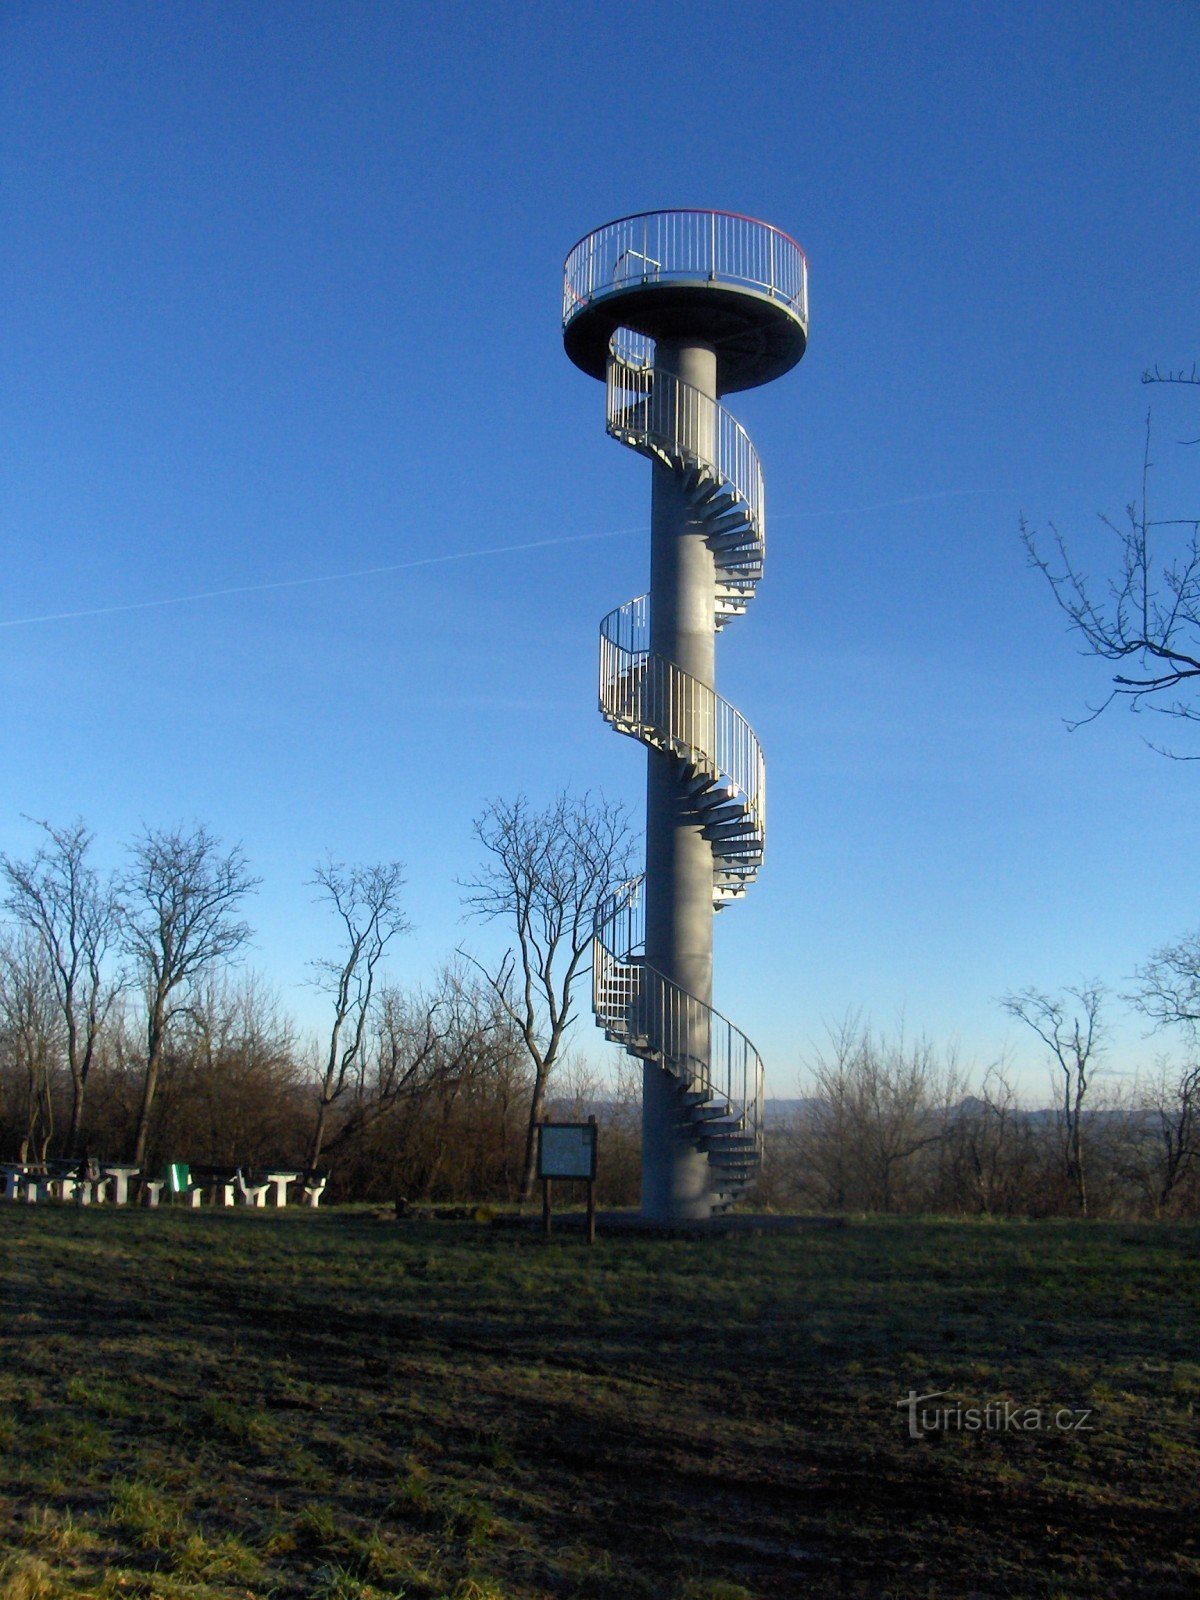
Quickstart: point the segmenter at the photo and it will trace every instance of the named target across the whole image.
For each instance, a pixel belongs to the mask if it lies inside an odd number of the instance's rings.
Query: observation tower
[[[713,1008],[713,913],[743,895],[761,867],[765,840],[765,772],[761,746],[744,716],[715,691],[715,633],[746,611],[764,567],[763,480],[756,449],[719,397],[776,379],[801,360],[807,340],[807,266],[796,241],[766,223],[716,210],[646,212],[609,223],[580,239],[564,261],[563,334],[567,354],[585,373],[606,381],[608,434],[651,460],[651,590],[606,615],[600,627],[599,704],[610,726],[647,746],[646,869],[599,908],[595,930],[592,1003],[604,1034],[643,1062],[642,1215],[663,1222],[704,1219],[731,1206],[752,1182],[762,1159],[763,1067],[745,1033]]]

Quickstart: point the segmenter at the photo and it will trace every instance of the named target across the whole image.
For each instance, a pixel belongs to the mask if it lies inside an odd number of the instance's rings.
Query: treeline
[[[618,812],[587,798],[568,808],[562,796],[544,813],[493,803],[475,828],[491,862],[470,889],[489,915],[518,913],[512,953],[492,972],[456,955],[427,984],[405,988],[387,980],[383,957],[406,925],[400,864],[320,865],[311,881],[330,912],[331,952],[312,963],[328,1021],[320,1037],[304,1039],[267,984],[236,966],[251,931],[242,913],[256,886],[240,850],[224,848],[207,830],[146,832],[130,847],[124,871],[103,880],[91,864],[92,836],[84,824],[42,828],[43,844],[28,861],[0,857],[0,1158],[36,1162],[60,1156],[131,1160],[149,1174],[178,1159],[199,1166],[324,1168],[331,1199],[509,1202],[529,1194],[530,1127],[548,1111],[560,1119],[596,1112],[601,1124],[600,1202],[613,1206],[638,1202],[641,1065],[617,1054],[615,1087],[562,1051],[588,946],[592,907],[627,870],[627,841]],[[999,1068],[972,1084],[951,1055],[847,1023],[805,1075],[800,1102],[768,1113],[766,1161],[752,1204],[790,1210],[1174,1217],[1200,1215],[1200,1066],[1164,1067],[1131,1083],[1096,1075],[1104,1043],[1102,986],[1094,983],[1055,997],[1027,989],[1004,1003],[1036,1035],[1059,1088],[1051,1107],[1030,1110]],[[1200,953],[1191,941],[1158,953],[1140,976],[1146,1015],[1191,1030],[1200,1011]]]
[[[940,1054],[929,1044],[879,1038],[853,1023],[840,1030],[808,1076],[809,1096],[772,1123],[759,1200],[785,1210],[976,1214],[1019,1216],[1193,1217],[1200,1215],[1200,1067],[1163,1067],[1118,1088],[1111,1079],[1097,1092],[1089,1075],[1080,1093],[1078,1061],[1050,1055],[1060,1079],[1058,1104],[1039,1110],[1022,1104],[1006,1072],[993,1068],[973,1087],[952,1054]]]
[[[331,1175],[327,1199],[421,1200],[515,1199],[519,1189],[531,1077],[519,1039],[481,983],[453,966],[420,994],[379,986],[357,1063],[330,1110],[318,1164]],[[160,1172],[168,1161],[183,1160],[198,1166],[307,1167],[324,1084],[324,1056],[317,1043],[303,1044],[268,988],[253,976],[206,981],[173,1024],[159,1072],[149,1139],[141,1163],[144,1172]],[[62,1030],[55,1022],[51,996],[42,982],[37,1010],[26,1009],[27,1026],[13,1032],[4,995],[5,1024],[0,1052],[0,1148],[7,1159],[37,1160],[70,1153],[71,1082]],[[98,1036],[90,1069],[81,1149],[110,1160],[132,1156],[146,1073],[145,1020],[136,996],[124,996],[111,1010]]]
[[[320,864],[311,881],[330,913],[332,953],[313,957],[313,982],[324,998],[328,1027],[318,1038],[303,1038],[265,982],[235,969],[251,932],[242,912],[257,886],[240,849],[224,847],[208,830],[147,830],[131,845],[124,870],[104,880],[91,863],[93,836],[82,820],[64,829],[42,823],[42,844],[30,860],[0,859],[0,1156],[27,1163],[58,1157],[130,1160],[148,1174],[177,1159],[198,1165],[328,1169],[330,1199],[425,1200],[516,1199],[526,1192],[531,1117],[546,1110],[545,1084],[552,1069],[568,1101],[597,1100],[598,1089],[559,1055],[594,903],[623,869],[621,827],[597,862],[596,828],[617,813],[585,799],[565,817],[561,799],[544,816],[519,803],[489,808],[476,826],[480,841],[492,851],[499,817],[525,903],[541,894],[551,923],[562,924],[561,884],[572,886],[576,935],[542,937],[529,985],[511,958],[491,973],[456,954],[426,985],[405,988],[386,980],[383,962],[393,939],[407,929],[401,864]],[[602,1198],[611,1205],[636,1200],[637,1154],[622,1158],[616,1147],[636,1124],[636,1108],[610,1100],[605,1108],[611,1147]],[[563,872],[573,820],[592,875]],[[553,998],[550,1051],[528,995]]]

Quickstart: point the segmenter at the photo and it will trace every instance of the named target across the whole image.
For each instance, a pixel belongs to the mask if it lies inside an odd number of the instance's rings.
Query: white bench
[[[236,1185],[244,1205],[261,1208],[265,1206],[269,1183],[255,1184],[248,1184],[240,1169],[236,1177]]]
[[[180,1198],[189,1208],[196,1209],[201,1206],[203,1189],[201,1185],[189,1182],[186,1187],[176,1189],[170,1185],[170,1180],[164,1179],[145,1181],[142,1186],[147,1207],[156,1207],[160,1205],[161,1194],[164,1188],[170,1188],[172,1199]]]
[[[29,1168],[23,1164],[7,1164],[0,1164],[0,1174],[3,1180],[3,1196],[5,1200],[15,1201],[21,1198],[22,1188]]]
[[[140,1168],[132,1165],[117,1165],[101,1162],[99,1182],[111,1182],[113,1188],[112,1201],[114,1205],[124,1205],[128,1203],[130,1181],[140,1175]]]
[[[286,1171],[270,1171],[265,1175],[267,1186],[275,1185],[275,1196],[274,1205],[278,1208],[287,1207],[287,1190],[290,1184],[300,1179],[303,1175],[296,1170]]]

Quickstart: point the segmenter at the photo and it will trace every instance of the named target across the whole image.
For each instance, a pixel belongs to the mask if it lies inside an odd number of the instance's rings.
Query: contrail
[[[563,545],[615,538],[644,531],[644,528],[629,528],[595,533],[551,538],[497,547],[485,547],[361,569],[196,592],[170,597],[12,619],[0,620],[0,628],[12,628],[134,612],[189,603],[356,579],[439,565],[481,557],[493,556]]]
[[[192,603],[352,580],[475,559],[623,537],[649,531],[644,525],[594,533],[556,537],[496,547],[484,547],[360,569],[236,586],[140,601],[0,620],[0,630],[123,614]],[[772,513],[771,521],[818,519],[857,515],[948,498],[988,495],[994,491],[978,489],[936,491],[862,506],[815,511]]]

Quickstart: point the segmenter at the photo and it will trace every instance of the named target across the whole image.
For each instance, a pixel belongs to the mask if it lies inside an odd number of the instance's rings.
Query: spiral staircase
[[[667,212],[624,219],[584,238],[566,260],[563,330],[569,353],[583,369],[599,377],[599,337],[603,333],[608,435],[671,472],[685,496],[689,529],[699,532],[713,557],[715,630],[745,613],[764,568],[763,480],[758,456],[744,429],[718,400],[655,364],[655,332],[699,325],[716,349],[722,391],[766,381],[799,360],[807,332],[806,273],[799,247],[767,225],[714,212]],[[764,1064],[747,1035],[700,997],[688,992],[647,960],[644,874],[626,883],[600,906],[593,933],[593,1005],[605,1037],[667,1074],[672,1086],[674,1133],[707,1158],[709,1212],[724,1212],[743,1196],[762,1166]],[[651,647],[651,597],[642,594],[609,613],[600,625],[599,707],[609,725],[669,759],[685,821],[696,825],[712,850],[712,910],[742,897],[762,865],[765,841],[765,766],[759,741],[744,717],[723,697]]]

